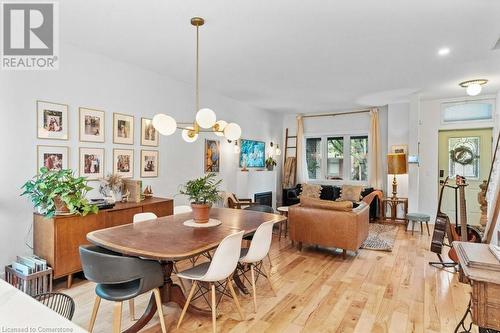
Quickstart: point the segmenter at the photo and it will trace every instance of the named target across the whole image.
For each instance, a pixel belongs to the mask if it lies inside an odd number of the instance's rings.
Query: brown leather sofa
[[[363,204],[349,211],[342,211],[312,207],[304,207],[299,204],[289,207],[288,218],[290,240],[297,242],[301,251],[303,243],[343,249],[343,257],[346,257],[347,250],[357,251],[368,236],[369,222],[369,212],[370,208],[367,204]]]

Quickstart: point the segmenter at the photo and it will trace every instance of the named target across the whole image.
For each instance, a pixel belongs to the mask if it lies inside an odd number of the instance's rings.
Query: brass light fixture
[[[471,80],[465,81],[459,83],[459,87],[466,88],[466,91],[469,96],[474,96],[478,95],[481,91],[482,89],[482,85],[484,85],[489,81],[486,79],[475,79]]]
[[[154,115],[152,122],[154,127],[161,135],[172,135],[178,129],[182,129],[182,138],[187,142],[195,142],[200,132],[206,132],[213,133],[218,136],[223,136],[229,141],[238,140],[241,136],[241,127],[235,123],[228,123],[223,120],[216,120],[216,116],[215,112],[208,108],[200,108],[199,97],[199,27],[205,24],[204,18],[194,16],[191,20],[191,24],[196,27],[196,81],[195,96],[196,116],[194,121],[184,123],[178,122],[172,117],[161,113]]]

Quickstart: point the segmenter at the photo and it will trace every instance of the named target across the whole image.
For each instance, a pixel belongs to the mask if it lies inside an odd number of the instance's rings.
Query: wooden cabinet
[[[153,212],[159,217],[173,214],[173,199],[151,198],[138,203],[117,203],[114,208],[100,211],[96,214],[92,214],[85,216],[72,215],[70,216],[58,216],[48,219],[41,215],[36,213],[34,215],[34,253],[39,256],[45,258],[49,264],[53,269],[53,274],[54,278],[58,278],[68,276],[68,287],[71,286],[71,280],[72,274],[81,271],[81,266],[79,254],[79,246],[85,244],[89,244],[86,238],[87,233],[92,231],[120,225],[132,223],[134,214],[145,212]]]

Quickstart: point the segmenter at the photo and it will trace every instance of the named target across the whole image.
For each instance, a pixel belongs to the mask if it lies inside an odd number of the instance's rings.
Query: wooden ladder
[[[284,152],[283,167],[284,169],[288,154],[288,150],[291,149],[295,152],[294,155],[290,155],[295,157],[295,164],[294,171],[293,180],[294,184],[296,182],[297,166],[297,137],[296,135],[292,136],[289,135],[289,130],[290,129],[286,128],[285,135],[285,143]],[[295,145],[291,146],[289,144],[289,139],[295,139]]]

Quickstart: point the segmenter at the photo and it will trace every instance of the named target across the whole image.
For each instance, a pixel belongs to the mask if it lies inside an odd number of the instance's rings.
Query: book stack
[[[464,259],[466,266],[473,268],[491,270],[496,271],[500,271],[500,262],[496,256],[491,252],[491,247],[485,244],[481,244],[466,242],[460,242],[457,248],[459,255]]]
[[[46,260],[39,257],[35,255],[31,255],[29,256],[17,256],[17,260],[12,263],[12,268],[16,271],[26,276],[35,273],[47,270],[47,264]]]
[[[500,264],[500,246],[492,245],[494,244],[489,244],[489,248],[491,252],[496,258],[499,262]]]

